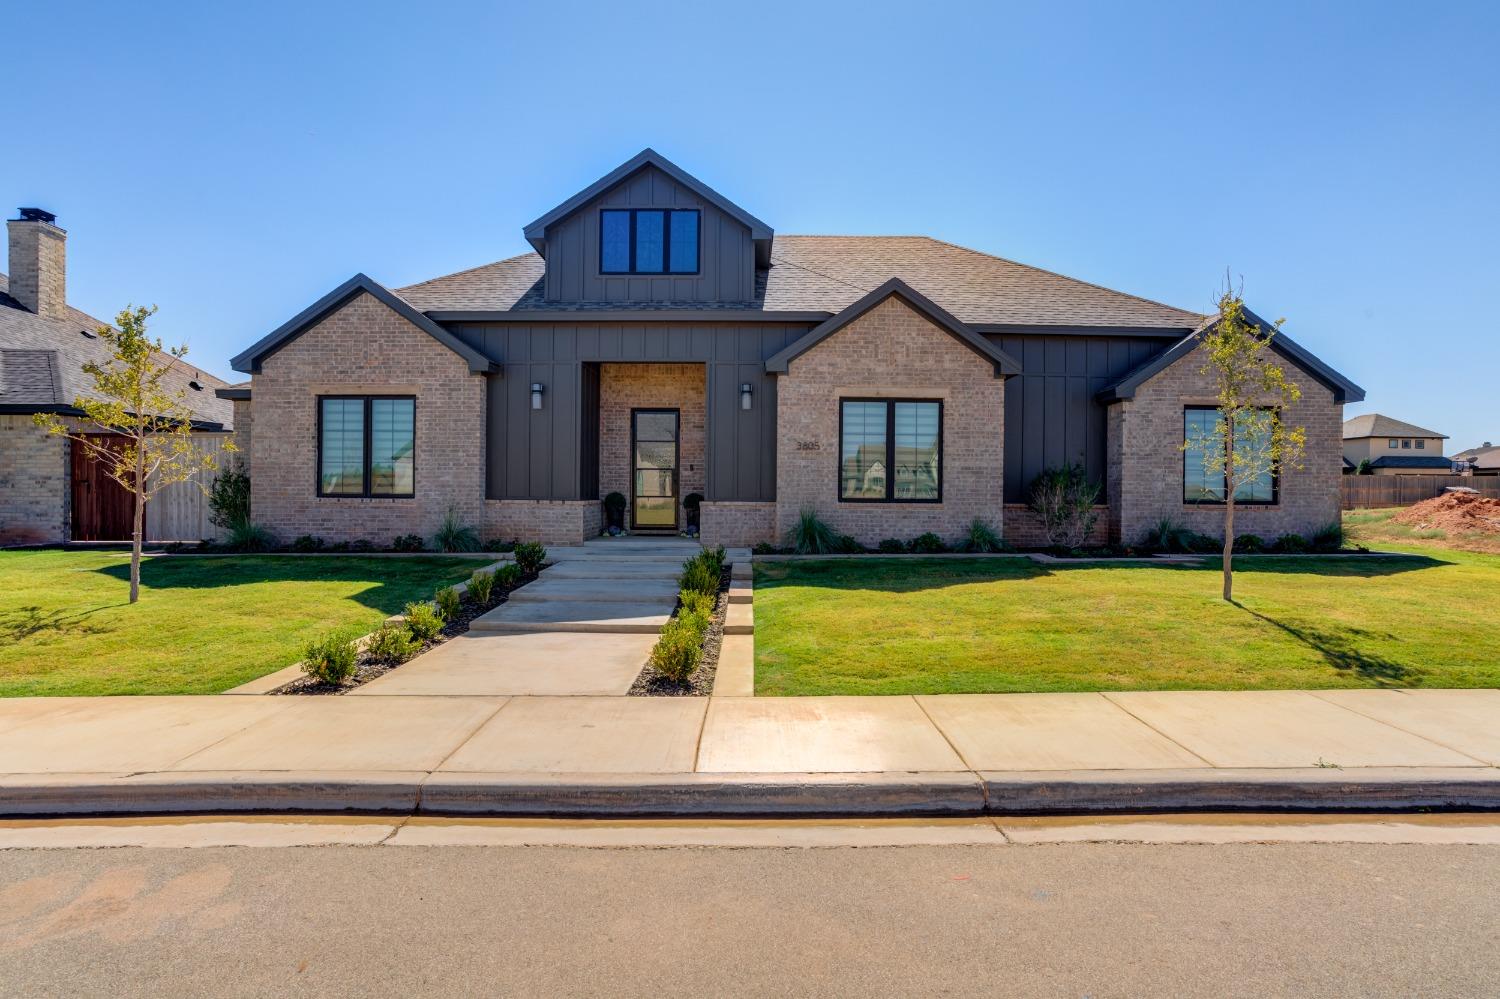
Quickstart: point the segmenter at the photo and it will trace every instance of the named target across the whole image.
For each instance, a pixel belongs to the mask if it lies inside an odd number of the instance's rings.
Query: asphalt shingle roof
[[[1441,456],[1383,456],[1372,461],[1371,468],[1426,468],[1447,470],[1451,468],[1450,460]]]
[[[1204,322],[1204,316],[927,237],[915,236],[777,236],[772,246],[771,267],[758,275],[755,301],[731,303],[558,303],[543,299],[544,260],[533,252],[394,290],[421,311],[577,311],[750,309],[781,312],[838,312],[896,276],[965,323],[1040,326],[1113,326],[1191,330]]]
[[[50,319],[31,313],[8,295],[8,276],[0,273],[0,405],[37,406],[70,406],[78,396],[91,396],[92,379],[82,370],[85,362],[107,363],[112,355],[104,340],[89,335],[105,323],[69,306],[66,319]],[[168,391],[182,391],[197,420],[232,426],[233,403],[218,399],[213,391],[227,383],[183,360],[172,359],[173,370],[166,380]],[[195,381],[202,387],[196,391],[188,383]]]
[[[1343,429],[1343,439],[1349,440],[1370,437],[1417,437],[1447,439],[1445,435],[1376,413],[1358,416],[1344,422]]]

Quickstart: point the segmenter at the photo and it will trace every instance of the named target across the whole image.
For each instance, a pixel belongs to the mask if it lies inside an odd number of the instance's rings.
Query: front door
[[[678,525],[677,514],[680,412],[676,409],[633,409],[631,413],[632,427],[632,483],[631,528],[636,529],[675,530]]]

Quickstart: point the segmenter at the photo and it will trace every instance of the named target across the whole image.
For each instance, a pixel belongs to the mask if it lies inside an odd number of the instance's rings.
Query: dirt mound
[[[1452,533],[1471,531],[1500,534],[1500,500],[1466,492],[1454,492],[1445,494],[1415,504],[1394,517],[1394,521],[1421,529],[1438,529]]]

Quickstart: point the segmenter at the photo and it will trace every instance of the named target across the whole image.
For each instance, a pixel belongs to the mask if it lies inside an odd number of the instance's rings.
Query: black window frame
[[[608,207],[599,209],[599,233],[598,266],[600,275],[611,276],[691,277],[702,275],[703,240],[702,235],[702,210],[698,208],[652,207],[648,206],[639,208],[620,208]],[[636,266],[637,234],[637,214],[642,211],[663,213],[663,231],[662,270],[639,271]],[[673,212],[691,213],[695,220],[695,242],[697,248],[694,271],[671,271],[671,216]],[[605,265],[604,215],[610,212],[629,213],[628,240],[629,261],[627,270],[608,270]]]
[[[321,394],[316,397],[316,432],[315,489],[317,498],[348,499],[410,499],[415,497],[415,485],[417,477],[417,397],[412,394]],[[412,404],[412,491],[404,493],[371,493],[371,464],[373,423],[372,416],[372,403],[376,400],[410,400]],[[362,449],[362,490],[358,493],[329,493],[324,491],[322,479],[324,400],[359,400],[363,402]]]
[[[946,464],[944,434],[945,424],[945,408],[943,398],[872,396],[839,397],[838,404],[839,412],[838,435],[835,451],[836,493],[837,502],[864,504],[911,504],[930,505],[943,503],[943,488]],[[895,498],[895,408],[898,403],[936,404],[938,408],[937,450],[939,459],[937,482],[937,497],[929,499]],[[843,480],[843,458],[842,454],[846,403],[886,403],[886,469],[885,496],[880,498],[860,497],[845,497],[842,492]]]
[[[1181,499],[1185,506],[1225,506],[1228,500],[1227,471],[1224,475],[1223,491],[1225,495],[1225,499],[1188,499],[1186,495],[1187,481],[1187,471],[1190,449],[1184,445],[1182,450]],[[1280,479],[1278,461],[1271,472],[1271,498],[1267,500],[1235,499],[1235,506],[1259,506],[1266,507],[1278,505],[1280,497],[1279,491]],[[1192,443],[1186,438],[1186,414],[1191,411],[1205,411],[1220,412],[1222,407],[1214,405],[1186,405],[1183,409],[1184,444]],[[1272,410],[1276,407],[1259,407],[1268,411]]]

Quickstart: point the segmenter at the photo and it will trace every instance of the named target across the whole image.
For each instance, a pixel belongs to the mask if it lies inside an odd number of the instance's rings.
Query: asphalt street
[[[1245,996],[1471,996],[1500,994],[1500,846],[1311,844],[1139,845],[1087,844],[791,849],[782,848],[360,847],[0,850],[0,993],[7,996],[476,995],[720,996],[724,995]]]

